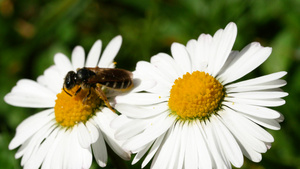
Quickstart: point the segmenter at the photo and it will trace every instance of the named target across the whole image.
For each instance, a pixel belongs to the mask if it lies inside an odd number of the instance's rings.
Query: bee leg
[[[112,107],[108,101],[108,100],[105,94],[101,88],[101,85],[97,83],[95,89],[95,90],[98,95],[104,102],[107,107],[114,112],[115,112],[115,111]]]
[[[81,90],[81,87],[79,87],[79,88],[75,93],[74,95],[76,96]]]
[[[87,99],[87,97],[88,99],[91,93],[91,90],[89,89],[88,93],[83,100],[83,103],[85,103]]]

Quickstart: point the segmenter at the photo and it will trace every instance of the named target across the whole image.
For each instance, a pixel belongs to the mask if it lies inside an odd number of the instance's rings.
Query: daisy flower
[[[197,40],[190,40],[186,46],[174,42],[171,47],[172,57],[164,53],[160,53],[152,57],[150,62],[142,61],[138,62],[134,74],[135,88],[125,94],[117,96],[115,108],[123,114],[112,121],[111,126],[116,129],[115,135],[118,140],[125,140],[123,147],[136,154],[132,162],[134,164],[143,157],[142,167],[146,166],[152,158],[151,168],[186,168],[190,169],[197,168],[222,168],[241,167],[243,163],[243,155],[255,162],[259,162],[262,158],[261,153],[265,153],[270,147],[274,139],[264,128],[275,130],[280,130],[279,122],[283,122],[283,116],[278,112],[269,108],[286,104],[282,98],[288,95],[279,88],[287,83],[281,79],[287,72],[279,72],[256,78],[239,82],[234,82],[256,68],[266,60],[271,53],[271,47],[262,47],[258,42],[253,42],[240,51],[231,51],[237,34],[237,28],[235,23],[229,23],[224,30],[220,29],[212,36],[202,33]]]
[[[55,65],[45,70],[44,74],[38,77],[36,81],[25,79],[19,80],[11,92],[6,95],[4,99],[7,103],[15,106],[35,108],[48,108],[30,117],[25,120],[17,127],[16,134],[9,145],[9,149],[19,148],[14,158],[22,158],[21,165],[25,168],[35,169],[36,168],[66,168],[75,169],[90,168],[93,155],[99,165],[102,167],[106,166],[108,156],[105,143],[110,146],[112,150],[122,158],[126,160],[130,160],[130,153],[119,146],[123,143],[114,139],[114,130],[109,127],[109,123],[118,116],[114,112],[107,108],[95,93],[91,92],[89,97],[83,102],[82,100],[86,97],[87,93],[81,90],[76,96],[74,94],[78,88],[78,86],[67,93],[62,89],[64,78],[69,71],[76,71],[77,68],[88,67],[93,67],[114,68],[113,61],[120,48],[122,41],[121,36],[117,36],[109,42],[100,59],[102,42],[99,40],[94,43],[85,62],[85,53],[82,47],[78,46],[73,49],[71,62],[65,55],[60,53],[56,54],[54,58]],[[112,102],[113,95],[108,96],[108,100]],[[73,96],[69,96],[70,92]]]

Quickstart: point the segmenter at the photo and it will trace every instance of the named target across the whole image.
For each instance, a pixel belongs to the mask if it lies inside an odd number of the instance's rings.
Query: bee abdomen
[[[122,89],[120,90],[124,89],[127,89],[131,87],[132,85],[132,81],[130,80],[126,80],[122,81],[106,81],[105,84],[101,84],[109,88],[116,89]]]

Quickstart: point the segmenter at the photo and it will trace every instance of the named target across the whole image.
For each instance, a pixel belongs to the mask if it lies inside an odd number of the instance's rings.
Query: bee
[[[124,91],[128,90],[133,86],[132,73],[129,71],[123,69],[111,68],[98,68],[100,67],[90,68],[85,67],[83,68],[77,69],[77,74],[73,71],[69,71],[66,76],[64,82],[63,86],[63,90],[69,95],[72,97],[73,96],[64,89],[70,90],[77,85],[81,86],[77,89],[77,90],[74,95],[76,96],[81,90],[88,90],[88,95],[84,98],[83,102],[90,96],[91,92],[91,90],[94,90],[101,100],[103,100],[106,106],[113,111],[115,111],[112,107],[108,101],[106,96],[103,90],[102,91],[103,87],[106,87],[110,89],[116,90],[120,90]]]

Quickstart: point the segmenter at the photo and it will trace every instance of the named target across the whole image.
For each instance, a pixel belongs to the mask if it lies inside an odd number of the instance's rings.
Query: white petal
[[[280,72],[279,72],[263,76],[247,80],[231,84],[226,86],[228,88],[234,87],[247,86],[257,85],[269,82],[275,81],[275,80],[279,79],[287,74],[287,72],[282,71]]]
[[[281,127],[280,126],[279,122],[275,119],[266,119],[255,116],[251,116],[251,115],[244,114],[244,116],[263,127],[268,128],[274,130],[280,130]]]
[[[226,91],[227,93],[240,92],[242,92],[257,91],[261,90],[276,89],[280,87],[285,86],[287,84],[285,80],[278,79],[278,80],[273,81],[257,85],[247,86],[232,87],[224,86],[226,87]]]
[[[88,169],[91,167],[92,161],[92,156],[91,147],[90,147],[87,149],[81,148],[80,150],[82,151],[78,152],[83,155],[81,155],[82,157],[82,167],[79,168]]]
[[[168,150],[167,147],[165,150],[170,157],[170,160],[168,160],[168,168],[175,168],[179,166],[177,165],[183,165],[179,163],[179,158],[181,158],[179,153],[181,152],[181,140],[182,136],[183,124],[181,123],[177,123],[176,125],[175,123],[175,128],[173,132],[174,134],[172,138],[170,136],[171,142],[169,143],[164,143],[169,145],[169,146]]]
[[[212,168],[212,161],[206,141],[205,137],[204,136],[203,129],[200,127],[202,127],[199,122],[198,120],[197,122],[193,122],[192,126],[191,126],[194,131],[195,140],[197,147],[198,158],[199,164],[199,168]],[[190,138],[185,138],[188,139]]]
[[[103,136],[101,131],[99,129],[98,133],[99,131],[99,136],[96,142],[92,144],[93,152],[94,155],[97,163],[100,167],[105,167],[107,162],[108,157],[107,152],[106,146],[104,140]]]
[[[181,135],[180,140],[180,146],[179,144],[180,149],[178,153],[178,159],[177,166],[175,167],[173,167],[179,169],[183,168],[184,163],[185,159],[185,154],[187,143],[189,138],[188,137],[188,129],[189,131],[188,123],[183,123],[182,125],[181,123],[182,130],[180,134]]]
[[[148,118],[156,115],[168,110],[168,107],[167,102],[162,102],[164,103],[155,104],[147,106],[130,105],[126,104],[116,104],[115,107],[120,113],[124,114],[129,117],[134,118]]]
[[[231,51],[231,52],[228,57],[222,68],[219,72],[218,74],[221,74],[225,71],[235,62],[232,61],[236,58],[239,53],[239,51]]]
[[[127,161],[131,159],[131,155],[129,151],[123,148],[119,142],[115,140],[115,138],[111,135],[109,135],[105,134],[104,137],[107,143],[118,156],[122,158],[122,159]]]
[[[218,77],[222,83],[222,84],[226,84],[236,80],[242,77],[250,72],[256,68],[261,64],[268,58],[271,53],[272,49],[268,47],[262,47],[259,43],[255,42],[254,42],[244,48],[233,61],[234,63],[225,71],[219,76]]]
[[[129,160],[130,158],[130,154],[127,150],[120,146],[123,142],[120,141],[115,139],[114,135],[115,131],[111,128],[110,127],[110,122],[118,116],[108,108],[104,108],[103,110],[102,108],[102,113],[98,113],[97,115],[97,119],[96,117],[95,120],[99,126],[102,132],[104,138],[109,146],[111,147],[113,151],[123,159],[125,160]]]
[[[140,159],[142,159],[143,156],[148,152],[150,147],[152,146],[153,142],[150,143],[145,145],[142,149],[138,151],[133,159],[131,164],[133,165],[137,163]]]
[[[204,71],[207,72],[207,70],[208,64],[213,61],[213,57],[212,59],[211,54],[213,52],[212,45],[212,39],[211,35],[205,34],[201,34],[198,38],[198,48],[200,55],[198,59],[196,60],[200,60],[199,61],[192,65],[198,64],[196,66],[196,69],[200,71]],[[210,72],[208,72],[208,73],[212,73]]]
[[[57,146],[55,147],[54,152],[51,159],[50,168],[63,168],[64,150],[65,147],[68,146],[67,141],[68,137],[67,137],[68,135],[64,132],[66,131],[62,131],[58,133],[58,137],[60,138],[57,138],[58,140]]]
[[[91,149],[90,147],[86,148],[82,148],[79,142],[78,141],[78,130],[77,130],[74,128],[73,128],[69,136],[64,136],[68,138],[65,142],[66,146],[61,149],[63,149],[65,154],[65,158],[63,162],[64,166],[64,168],[70,168],[74,169],[79,168],[77,169],[87,168],[85,169],[90,168],[92,161],[92,156]]]
[[[58,144],[64,136],[64,132],[66,131],[63,131],[58,128],[56,128],[53,132],[52,134],[54,138],[53,141],[53,142],[50,146],[50,148],[49,148],[45,158],[42,164],[42,169],[51,169],[52,165],[52,159],[56,154],[55,155],[56,151],[56,146],[57,148]]]
[[[280,115],[281,116],[277,119],[276,120],[276,121],[281,122],[285,121],[284,120],[284,118],[283,114],[279,113]]]
[[[89,121],[87,121],[85,125],[86,125],[87,129],[90,134],[91,138],[91,143],[95,143],[97,140],[99,136],[99,132],[96,126]]]
[[[259,106],[255,106],[246,104],[234,103],[235,104],[228,102],[221,103],[237,111],[254,116],[261,118],[271,119],[275,119],[280,117],[280,115],[277,111],[267,108]]]
[[[260,135],[264,130],[256,125],[254,123],[240,115],[233,111],[225,107],[224,106],[224,111],[220,112],[220,116],[221,116],[223,121],[227,127],[233,134],[241,144],[246,145],[250,148],[255,150],[256,152],[263,153],[267,151],[265,144],[260,140],[272,140],[269,133],[268,134],[268,135],[264,133]],[[260,130],[256,134],[256,129]]]
[[[190,57],[188,53],[183,45],[178,43],[173,43],[171,47],[171,52],[174,59],[177,64],[181,69],[183,73],[188,72],[192,73],[191,72],[192,70]],[[180,75],[181,76],[184,74]]]
[[[61,142],[60,141],[59,146],[63,145],[63,148],[61,153],[63,154],[62,158],[62,168],[79,168],[79,166],[74,166],[74,163],[78,161],[74,161],[73,163],[73,159],[71,158],[75,158],[76,159],[74,152],[73,152],[76,146],[76,145],[74,147],[74,143],[75,142],[75,144],[79,142],[76,141],[76,136],[71,130],[75,129],[73,127],[73,129],[65,131],[64,134],[63,142]],[[72,140],[75,140],[75,141],[73,143]],[[80,163],[76,163],[79,164],[80,166]]]
[[[145,105],[154,104],[167,101],[168,99],[167,97],[163,97],[157,94],[146,93],[130,93],[132,94],[121,96],[117,96],[115,99],[117,104],[118,103],[126,104],[137,105]]]
[[[27,166],[32,164],[35,165],[39,165],[41,164],[36,164],[36,160],[31,160],[33,155],[34,156],[37,153],[39,146],[44,139],[47,138],[52,129],[54,128],[50,126],[53,126],[53,123],[48,123],[41,128],[31,137],[20,147],[15,155],[15,157],[19,158],[19,157],[23,156],[21,162],[22,167],[25,164]],[[31,161],[31,164],[30,163]]]
[[[91,143],[92,143],[92,139],[90,133],[87,128],[83,123],[79,123],[79,124],[74,126],[73,130],[77,130],[78,140],[80,144],[83,147],[81,148],[86,148],[90,147]]]
[[[54,60],[55,64],[59,70],[61,75],[64,76],[71,70],[73,70],[73,67],[68,57],[61,53],[57,53],[56,55],[55,53]]]
[[[187,50],[190,57],[192,69],[192,72],[198,70],[200,71],[204,69],[199,70],[199,67],[200,69],[202,65],[200,65],[202,61],[206,60],[203,58],[201,58],[202,54],[201,56],[199,44],[196,40],[192,39],[193,40],[189,40],[186,46],[186,50]]]
[[[285,104],[285,100],[281,99],[247,99],[235,98],[231,98],[225,97],[225,99],[223,100],[235,103],[247,104],[261,106],[271,107],[275,107],[280,106]]]
[[[173,82],[174,81],[168,81],[169,78],[165,77],[168,75],[166,75],[158,69],[158,68],[151,64],[147,62],[143,61],[140,61],[137,63],[136,70],[142,72],[144,76],[148,76],[154,79],[162,85],[166,87],[172,86]]]
[[[289,94],[285,92],[269,91],[260,91],[258,92],[246,92],[232,93],[228,93],[227,96],[230,97],[238,98],[255,99],[268,99],[279,98],[284,97],[288,95]]]
[[[43,162],[51,147],[54,142],[58,130],[53,130],[51,134],[48,136],[47,134],[47,138],[42,143],[39,147],[36,153],[33,154],[31,158],[33,160],[27,161],[29,162],[25,164],[24,169],[25,167],[32,168],[39,168]],[[52,129],[53,128],[49,129],[52,130]]]
[[[79,68],[83,68],[84,66],[85,58],[85,54],[84,49],[80,46],[76,46],[73,51],[72,54],[72,60],[73,70],[75,71]]]
[[[40,108],[45,108],[54,107],[55,104],[54,99],[44,98],[31,96],[26,94],[14,93],[10,93],[5,96],[5,101],[9,104],[14,106],[23,107]]]
[[[151,64],[147,62],[143,61],[140,61],[137,63],[136,70],[141,76],[141,80],[145,80],[144,79],[148,80],[148,79],[152,80],[156,82],[154,86],[153,87],[146,90],[147,91],[153,93],[158,93],[161,95],[168,96],[169,94],[169,92],[173,84],[173,82],[167,80],[169,79],[165,77],[167,76],[163,74],[158,68]]]
[[[129,150],[134,151],[139,148],[152,141],[162,134],[165,133],[174,122],[176,117],[168,116],[168,113],[161,114],[163,115],[158,116],[156,121],[153,120],[150,126],[142,133],[126,141],[123,146],[124,148]]]
[[[212,76],[216,76],[219,72],[227,59],[230,53],[234,43],[237,33],[237,28],[235,24],[236,23],[231,22],[226,26],[224,30],[221,29],[217,31],[213,37],[213,43],[212,41],[213,47],[213,49],[211,49],[213,53],[211,57],[210,61],[208,65],[208,71],[212,73],[211,74]]]
[[[150,168],[163,168],[161,169],[167,168],[167,163],[169,160],[170,154],[168,153],[165,152],[167,151],[161,152],[164,146],[168,146],[168,144],[166,144],[167,140],[170,140],[171,139],[170,136],[172,134],[172,130],[173,126],[171,126],[171,128],[165,133],[167,134],[162,134],[166,136],[165,137],[153,159],[151,164]],[[163,159],[167,159],[165,161],[161,160]]]
[[[214,131],[213,127],[214,123],[213,125],[210,121],[206,121],[200,123],[202,127],[207,138],[207,144],[209,147],[211,154],[213,158],[214,166],[213,168],[231,168],[231,165],[224,155],[224,153],[221,148],[218,142],[217,136]]]
[[[16,131],[16,135],[12,140],[9,145],[9,149],[13,149],[24,143],[24,142],[41,128],[52,120],[53,120],[53,116],[49,116],[49,114],[54,112],[54,110],[52,109],[48,109],[36,114],[31,116],[26,119],[17,127]]]
[[[63,85],[64,77],[65,76],[61,76],[61,75],[57,67],[58,66],[52,66],[50,67],[44,71],[44,74],[38,77],[37,80],[38,83],[46,87],[52,91],[52,92],[56,93],[60,93]]]
[[[102,44],[101,40],[97,40],[93,45],[91,49],[90,50],[89,54],[88,54],[86,62],[85,67],[96,67],[100,56]]]
[[[115,138],[119,140],[123,140],[128,139],[140,133],[146,129],[149,125],[150,124],[148,124],[150,120],[149,119],[147,120],[133,120],[127,123],[126,123],[118,128],[115,133]]]
[[[242,166],[244,161],[242,152],[238,144],[232,134],[227,130],[226,126],[223,125],[221,121],[219,121],[215,116],[211,118],[210,117],[211,122],[213,125],[212,126],[216,135],[220,147],[223,151],[226,159],[227,159],[236,167],[240,167]]]
[[[43,86],[32,80],[24,79],[18,81],[16,86],[12,89],[12,91],[5,96],[4,99],[7,103],[15,106],[28,107],[32,107],[36,108],[39,107],[43,108],[50,107],[54,107],[55,104],[56,94],[50,90]]]
[[[168,55],[163,53],[160,53],[152,57],[151,58],[150,63],[157,67],[165,76],[164,77],[168,79],[168,81],[172,82],[179,77],[179,76],[177,68],[179,66],[175,63],[173,58]]]
[[[159,83],[157,83],[157,85],[153,87],[146,90],[146,92],[152,93],[154,94],[158,94],[160,96],[168,99],[170,95],[170,91],[172,87],[172,85],[168,86],[163,86]]]
[[[98,67],[109,67],[109,65],[113,63],[113,61],[117,54],[121,46],[122,42],[122,37],[119,35],[112,39],[106,47],[105,50],[104,50],[99,62]]]
[[[87,153],[88,149],[82,148],[78,141],[76,140],[78,136],[77,135],[77,131],[73,128],[71,132],[66,130],[64,138],[65,136],[64,142],[60,145],[65,145],[62,147],[63,155],[64,153],[64,158],[62,162],[63,164],[63,168],[68,168],[77,169],[86,168],[91,165],[92,158],[91,157],[91,153]]]
[[[119,126],[122,126],[130,121],[132,121],[132,120],[127,118],[127,116],[120,114],[122,115],[120,115],[111,121],[110,126],[112,129],[117,129],[121,127]]]
[[[145,91],[150,88],[154,87],[157,83],[157,82],[152,79],[146,77],[142,74],[141,74],[138,72],[134,71],[133,74],[133,87],[131,91],[129,92],[133,93],[143,91]]]
[[[153,157],[157,151],[158,149],[162,144],[162,142],[165,136],[165,134],[163,134],[157,138],[149,151],[147,155],[142,164],[142,168],[144,168]]]
[[[241,128],[244,128],[245,125],[245,130],[243,131],[249,135],[251,135],[256,138],[264,142],[272,142],[274,141],[274,137],[273,139],[272,135],[262,128],[255,123],[245,118],[240,118],[240,123],[242,123]],[[235,118],[236,120],[238,116],[236,116]],[[234,114],[238,115],[237,113]]]
[[[184,163],[184,168],[186,168],[193,169],[193,168],[197,169],[199,164],[198,158],[199,159],[197,151],[195,139],[193,139],[194,137],[194,132],[190,125],[189,127],[188,125],[187,136],[187,138],[191,138],[192,139],[187,139],[187,143],[186,147]]]
[[[175,123],[177,124],[173,125],[173,129],[169,129],[170,135],[165,138],[166,139],[164,143],[162,144],[161,149],[156,159],[155,165],[153,165],[153,168],[155,168],[157,164],[159,168],[175,168],[177,165],[179,154],[178,154],[180,150],[180,141],[182,126],[181,128],[181,123]]]

